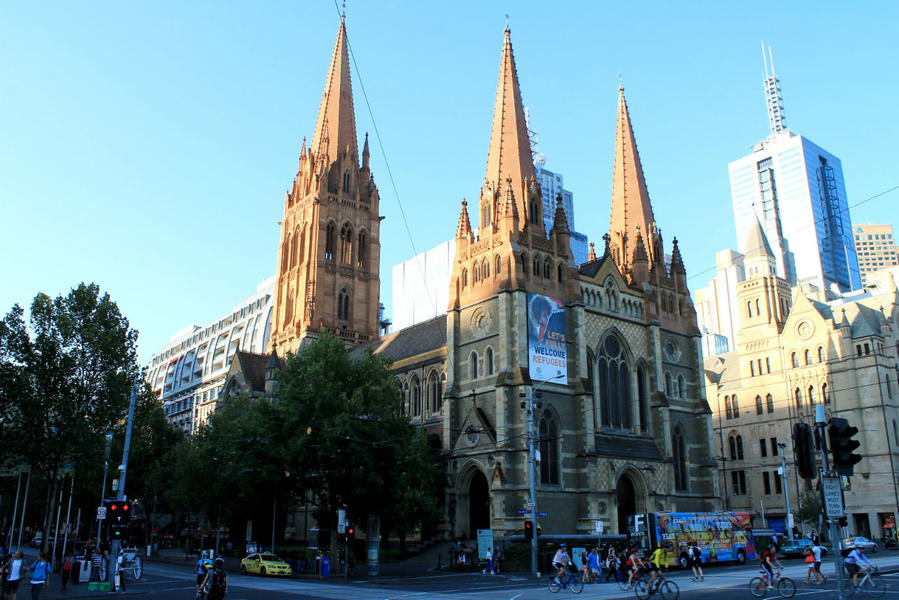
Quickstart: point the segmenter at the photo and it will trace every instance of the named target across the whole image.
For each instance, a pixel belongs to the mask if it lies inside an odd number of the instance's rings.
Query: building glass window
[[[542,484],[559,485],[560,477],[558,427],[550,410],[545,410],[540,418],[539,429],[539,447],[541,459],[540,464],[540,480]]]
[[[601,354],[598,360],[600,379],[599,399],[602,425],[616,429],[631,430],[632,426],[630,376],[629,368],[622,347],[622,342],[615,335],[608,335],[601,344],[599,349]]]
[[[765,438],[761,438],[759,441],[760,456],[764,458],[765,457],[767,457],[767,441]]]
[[[762,399],[760,395],[756,395],[756,414],[759,415],[763,414],[763,406]]]
[[[767,394],[766,399],[766,409],[769,414],[774,412],[774,402],[773,397],[771,394]]]
[[[679,426],[674,430],[673,443],[673,455],[675,482],[675,489],[679,491],[686,491],[688,479],[687,476],[687,458],[685,436],[682,428]]]
[[[764,495],[770,495],[771,491],[770,479],[769,472],[766,471],[762,472],[762,476],[764,491]]]

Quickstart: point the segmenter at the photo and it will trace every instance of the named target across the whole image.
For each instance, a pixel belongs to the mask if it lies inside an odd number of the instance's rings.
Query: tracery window
[[[420,379],[416,376],[413,376],[411,388],[412,416],[417,417],[421,416],[422,403]]]
[[[440,411],[440,386],[438,377],[435,371],[431,371],[428,376],[427,385],[427,409],[430,414],[434,414]]]
[[[616,335],[608,335],[603,341],[599,349],[598,367],[599,371],[599,386],[601,425],[608,428],[628,430],[632,429],[632,408],[630,382],[630,373],[621,341]]]
[[[357,266],[364,268],[367,258],[367,235],[365,231],[361,230],[358,235],[357,254]]]
[[[540,464],[540,478],[541,484],[559,485],[560,481],[560,471],[558,427],[551,411],[547,409],[543,411],[539,424],[539,447],[541,459]]]
[[[345,288],[343,288],[338,295],[337,310],[337,316],[338,320],[349,320],[350,308],[350,296],[349,291]]]
[[[493,375],[494,371],[494,354],[492,348],[487,347],[486,356],[486,375]]]

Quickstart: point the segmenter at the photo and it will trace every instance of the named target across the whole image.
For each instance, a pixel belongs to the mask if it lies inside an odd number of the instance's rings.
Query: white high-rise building
[[[709,281],[709,286],[695,291],[695,304],[698,326],[702,335],[702,350],[705,357],[736,350],[736,336],[739,320],[736,298],[737,285],[745,279],[744,254],[728,249],[716,253],[716,276]]]
[[[559,173],[550,171],[544,167],[545,160],[543,156],[538,154],[535,159],[535,172],[540,185],[543,198],[543,211],[545,227],[548,233],[553,227],[555,215],[557,198],[561,196],[563,209],[565,213],[570,233],[570,246],[575,264],[581,264],[586,262],[588,257],[588,243],[585,235],[575,230],[575,226],[573,202],[573,194],[563,186],[563,176]]]
[[[152,356],[147,367],[147,380],[162,401],[167,420],[189,433],[195,432],[198,426],[205,422],[214,410],[233,356],[238,350],[260,354],[265,353],[271,332],[275,277],[271,276],[258,285],[255,293],[236,305],[231,311],[203,327],[195,323],[174,334],[167,345]]]
[[[392,293],[393,310],[392,325],[395,330],[403,329],[446,313],[449,300],[449,283],[452,272],[455,255],[455,239],[451,239],[406,261],[393,266],[392,271],[393,288]]]
[[[838,158],[805,138],[790,131],[786,126],[779,82],[774,73],[772,60],[770,72],[766,60],[765,87],[770,129],[770,136],[753,146],[751,154],[729,163],[729,171],[738,249],[745,246],[747,235],[757,220],[761,224],[775,257],[777,274],[793,285],[810,283],[821,289],[843,292],[861,288],[861,283],[841,163]]]

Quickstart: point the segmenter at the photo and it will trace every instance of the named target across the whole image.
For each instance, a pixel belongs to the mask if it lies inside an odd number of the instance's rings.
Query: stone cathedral
[[[527,420],[522,399],[536,396],[534,417],[539,463],[537,467],[537,508],[543,533],[591,533],[598,519],[609,533],[626,532],[627,517],[637,512],[714,510],[719,507],[715,461],[711,451],[712,424],[700,377],[699,331],[676,238],[667,257],[661,231],[654,218],[623,90],[619,88],[610,224],[601,256],[591,250],[588,262],[574,265],[564,211],[558,203],[550,233],[544,229],[542,196],[534,168],[509,28],[505,30],[484,182],[459,182],[459,195],[479,188],[476,204],[463,201],[455,233],[456,251],[446,315],[379,337],[379,197],[369,165],[368,139],[359,158],[345,24],[341,22],[311,143],[302,147],[297,174],[285,198],[278,262],[272,345],[279,353],[302,351],[302,342],[328,331],[358,350],[367,347],[392,359],[409,419],[439,439],[447,463],[442,501],[447,535],[490,528],[499,536],[521,531],[529,494]],[[528,335],[542,338],[549,325],[556,331],[555,377],[535,377]],[[550,321],[529,331],[529,312],[546,300],[553,310]],[[239,365],[232,365],[232,377],[250,381]]]

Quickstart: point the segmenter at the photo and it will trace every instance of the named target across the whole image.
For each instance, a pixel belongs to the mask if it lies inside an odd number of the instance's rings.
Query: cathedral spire
[[[469,216],[467,210],[467,202],[464,198],[462,201],[462,206],[460,214],[456,237],[459,238],[471,239],[473,234],[470,224]]]
[[[530,218],[527,203],[531,183],[536,180],[524,110],[519,85],[510,36],[510,30],[506,27],[493,119],[485,179],[486,184],[496,191],[504,190],[506,181],[510,178],[518,208],[518,212],[522,219]]]
[[[637,240],[637,228],[648,235],[655,230],[654,225],[655,221],[636,144],[624,93],[623,87],[619,86],[618,90],[619,94],[613,179],[612,202],[610,225],[611,243],[616,260],[620,260],[619,268],[624,272],[628,270],[632,251],[626,247],[627,240]],[[655,244],[648,238],[645,242],[652,264],[657,260]]]
[[[325,85],[322,99],[311,145],[312,150],[326,156],[328,165],[336,160],[339,154],[349,148],[350,156],[356,157],[358,151],[357,144],[348,45],[345,24],[345,17],[341,15],[341,20]]]

